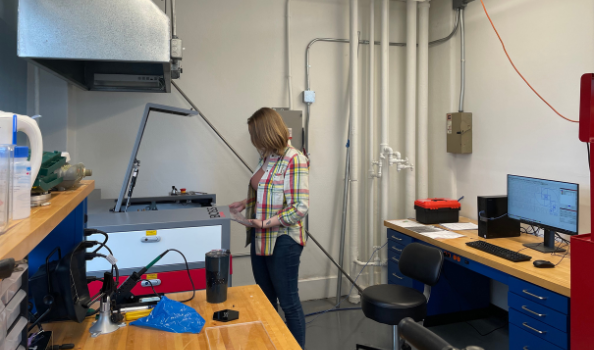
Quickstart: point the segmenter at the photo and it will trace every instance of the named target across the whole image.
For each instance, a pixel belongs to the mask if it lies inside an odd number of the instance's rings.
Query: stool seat
[[[423,320],[426,316],[427,300],[423,294],[415,289],[397,285],[383,284],[385,285],[377,285],[366,288],[361,295],[361,305],[365,316],[378,322],[390,325],[397,325],[404,318],[409,317],[418,322]]]

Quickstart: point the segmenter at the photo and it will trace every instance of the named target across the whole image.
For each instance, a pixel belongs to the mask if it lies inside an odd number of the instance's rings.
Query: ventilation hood
[[[33,63],[52,72],[71,83],[85,90],[104,91],[170,92],[172,75],[177,78],[181,70],[179,62],[181,58],[181,40],[176,38],[172,40],[169,17],[150,0],[18,0],[17,56],[30,60]],[[172,71],[172,44],[173,48],[176,69]]]

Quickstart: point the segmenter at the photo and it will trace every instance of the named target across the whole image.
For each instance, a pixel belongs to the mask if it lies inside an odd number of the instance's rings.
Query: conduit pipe
[[[367,220],[368,228],[367,232],[368,238],[368,246],[369,256],[372,257],[375,247],[375,228],[377,224],[375,214],[375,180],[376,176],[374,167],[376,163],[374,160],[374,105],[375,69],[375,45],[369,45],[369,63],[368,114],[368,149],[369,161],[368,194],[368,209]],[[374,28],[375,0],[370,0],[369,36],[369,42],[374,42]],[[375,269],[371,267],[368,280],[370,286],[374,285]]]
[[[287,77],[289,105],[289,110],[293,110],[293,96],[292,79],[291,56],[291,50],[290,43],[291,45],[290,36],[290,18],[291,20],[290,13],[290,0],[287,0],[286,5],[286,42],[287,48],[286,46],[287,52]]]
[[[416,160],[416,100],[417,51],[416,47],[417,39],[417,1],[413,0],[407,0],[407,31],[406,40],[407,44],[406,49],[406,92],[405,115],[405,151],[410,160],[414,164]],[[405,201],[405,217],[414,217],[413,204],[416,198],[416,184],[415,173],[411,172],[406,174]]]
[[[460,91],[459,108],[459,112],[463,112],[464,110],[465,83],[465,39],[464,12],[463,8],[459,10],[460,26],[460,40],[461,40],[460,44],[461,53],[460,51],[461,60],[460,65],[461,63],[461,76]]]
[[[417,166],[418,188],[418,198],[428,198],[429,171],[428,150],[428,98],[429,90],[428,81],[429,59],[428,55],[429,47],[429,11],[430,5],[429,1],[419,2],[419,17],[418,58],[418,162]],[[406,206],[412,206],[411,202],[407,202]]]
[[[350,78],[351,82],[350,97],[350,110],[351,114],[350,131],[351,160],[350,183],[350,226],[351,238],[350,242],[351,254],[351,260],[354,261],[358,259],[359,243],[359,232],[360,228],[359,221],[359,185],[358,180],[360,168],[359,161],[360,136],[359,133],[359,117],[358,88],[359,84],[358,80],[358,63],[357,54],[359,41],[358,34],[358,0],[350,0]],[[357,292],[352,288],[349,297],[349,301],[353,303],[358,303],[360,298]],[[357,265],[353,262],[350,269],[352,275],[357,275]]]
[[[387,229],[383,224],[384,220],[388,220],[388,208],[390,192],[389,189],[389,163],[385,162],[385,151],[388,149],[389,139],[389,0],[382,0],[381,21],[381,101],[381,132],[380,157],[378,171],[378,176],[381,177],[381,186],[380,219],[382,230],[381,238],[382,242],[387,239]],[[382,169],[385,163],[385,173],[382,175]],[[381,258],[381,252],[377,255]]]

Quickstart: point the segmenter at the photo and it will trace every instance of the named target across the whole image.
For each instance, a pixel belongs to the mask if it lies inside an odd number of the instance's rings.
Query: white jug
[[[26,134],[29,140],[31,152],[31,165],[32,169],[31,180],[31,186],[32,186],[39,172],[43,155],[43,145],[41,132],[37,123],[34,119],[28,116],[15,114],[15,113],[0,111],[0,144],[16,144],[16,132],[20,131]]]

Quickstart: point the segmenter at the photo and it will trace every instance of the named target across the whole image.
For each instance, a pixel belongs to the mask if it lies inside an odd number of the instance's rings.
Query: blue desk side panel
[[[85,199],[57,226],[50,233],[43,241],[39,243],[37,247],[32,250],[29,255],[29,275],[31,276],[38,270],[40,266],[44,265],[46,258],[50,252],[59,246],[63,256],[72,250],[82,241],[84,236],[83,232],[86,227],[85,219],[87,212],[87,199]],[[59,259],[57,253],[49,260],[51,261]]]
[[[433,316],[482,309],[489,307],[490,303],[490,278],[467,268],[466,264],[461,264],[451,259],[446,257],[444,263],[440,279],[436,285],[432,287],[431,296],[427,308],[427,316]],[[421,282],[413,280],[413,287],[421,292],[424,290],[424,286]],[[431,246],[431,244],[412,238],[409,243],[415,242]],[[389,228],[388,235],[390,239],[390,234],[405,235]],[[395,281],[392,283],[403,285],[402,281]],[[389,270],[393,264],[389,263]]]
[[[429,316],[466,311],[481,309],[489,307],[490,303],[490,280],[489,278],[469,270],[450,261],[445,260],[439,282],[432,289],[427,311]]]

